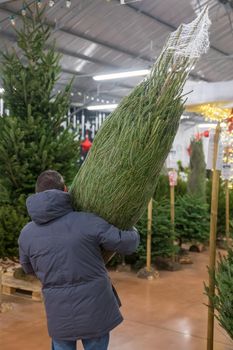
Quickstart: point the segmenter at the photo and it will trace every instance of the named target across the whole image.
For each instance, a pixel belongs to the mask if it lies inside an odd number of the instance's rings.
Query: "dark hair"
[[[36,192],[42,192],[48,190],[55,189],[64,191],[65,184],[62,175],[58,172],[54,170],[46,170],[39,175],[36,182]]]

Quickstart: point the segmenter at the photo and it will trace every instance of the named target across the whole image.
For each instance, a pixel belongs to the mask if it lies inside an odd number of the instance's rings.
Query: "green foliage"
[[[216,271],[214,276],[212,271],[208,272],[214,277],[215,285],[216,293],[214,297],[210,296],[208,286],[205,286],[206,293],[211,297],[211,301],[216,311],[215,316],[218,320],[220,324],[225,330],[233,340],[233,278],[233,250],[229,249],[227,256],[220,256],[220,260],[218,261]]]
[[[189,193],[198,197],[205,201],[206,199],[206,167],[203,149],[203,145],[202,140],[197,141],[192,139],[191,146],[190,168],[190,171],[188,179],[188,193]]]
[[[37,176],[44,170],[51,168],[61,172],[69,184],[77,170],[77,163],[79,148],[69,124],[66,129],[62,126],[69,106],[71,83],[66,86],[64,91],[55,96],[53,94],[53,88],[59,77],[60,71],[59,61],[60,57],[55,51],[54,45],[47,48],[50,35],[50,27],[43,22],[44,11],[39,11],[35,5],[35,12],[30,14],[30,18],[23,16],[23,27],[19,30],[15,29],[19,51],[12,50],[1,55],[1,76],[5,92],[3,96],[5,105],[9,111],[9,115],[4,115],[0,120],[0,220],[0,226],[1,256],[16,254],[17,240],[20,230],[28,219],[24,202],[28,194],[33,193]]]
[[[176,250],[176,248],[173,243],[174,238],[173,236],[171,223],[170,216],[170,206],[168,200],[164,200],[157,202],[153,200],[153,210],[152,233],[151,241],[152,247],[151,252],[152,262],[154,262],[155,257],[159,256],[166,257],[171,257]],[[140,234],[141,239],[139,247],[137,251],[137,266],[143,266],[146,262],[146,255],[147,233],[147,211],[145,211],[142,217],[138,222],[136,226]]]
[[[207,242],[209,234],[209,220],[208,205],[204,203],[202,199],[196,196],[192,196],[188,194],[186,195],[178,197],[175,204],[175,229],[176,235],[181,244],[184,241],[194,241],[203,243]]]

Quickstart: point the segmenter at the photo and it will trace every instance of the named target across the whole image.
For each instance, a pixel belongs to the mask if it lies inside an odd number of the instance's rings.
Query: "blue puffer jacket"
[[[19,238],[20,261],[25,273],[35,273],[42,283],[48,326],[49,334],[53,339],[72,340],[99,337],[107,333],[123,321],[116,298],[113,293],[111,284],[101,254],[101,247],[124,254],[130,254],[135,251],[139,243],[139,234],[135,231],[121,231],[96,215],[90,213],[73,211],[69,193],[57,190],[49,190],[30,196],[27,200],[27,208],[32,221],[23,228]]]

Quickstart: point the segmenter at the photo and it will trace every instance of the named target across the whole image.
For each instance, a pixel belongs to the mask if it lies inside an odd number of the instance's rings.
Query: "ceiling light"
[[[24,4],[21,10],[21,12],[22,16],[26,16],[26,7]]]
[[[129,71],[121,72],[117,73],[113,73],[100,75],[93,76],[93,79],[97,81],[106,80],[118,79],[130,77],[144,76],[148,74],[151,71],[148,69],[143,69],[145,70]]]
[[[43,6],[42,5],[41,0],[37,0],[37,5],[39,9]]]
[[[119,104],[103,104],[101,105],[91,105],[86,108],[89,110],[93,110],[91,111],[100,110],[111,110],[115,109],[118,105]]]
[[[4,93],[4,88],[0,88],[0,94]]]
[[[217,124],[212,123],[214,124],[208,123],[202,123],[197,125],[199,126],[197,127],[202,128],[216,128]]]
[[[66,2],[66,7],[69,8],[71,7],[71,2],[72,1],[68,0]]]
[[[13,27],[14,26],[16,25],[15,18],[13,15],[11,16],[10,17],[10,21]]]

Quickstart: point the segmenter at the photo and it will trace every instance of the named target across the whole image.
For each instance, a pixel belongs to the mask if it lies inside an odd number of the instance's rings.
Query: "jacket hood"
[[[27,198],[26,203],[28,213],[32,220],[37,224],[43,224],[60,217],[72,211],[71,201],[70,194],[66,192],[59,190],[48,190],[43,192],[37,193],[32,195]]]

